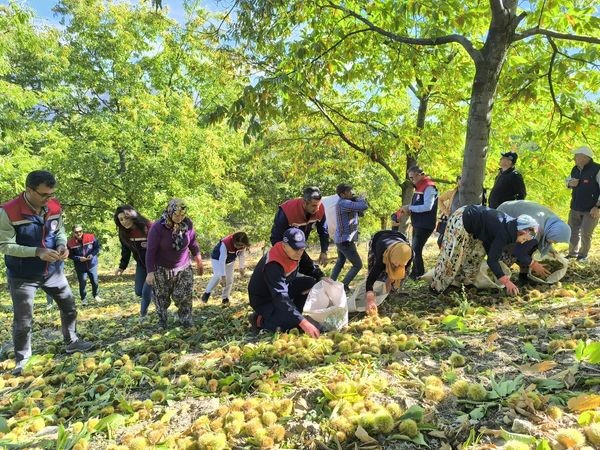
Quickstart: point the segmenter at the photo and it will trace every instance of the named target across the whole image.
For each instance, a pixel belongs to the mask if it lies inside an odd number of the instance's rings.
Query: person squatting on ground
[[[436,292],[440,293],[447,289],[455,280],[465,285],[473,283],[479,272],[482,260],[487,254],[487,265],[501,284],[505,286],[509,295],[517,295],[519,291],[518,287],[511,281],[509,276],[504,274],[499,262],[505,247],[510,244],[516,243],[515,252],[518,262],[532,268],[534,272],[544,276],[550,274],[540,262],[533,261],[522,244],[535,238],[538,224],[532,216],[524,215],[514,218],[500,211],[477,205],[471,205],[460,208],[450,216],[441,251],[435,267],[431,288]]]
[[[388,293],[393,288],[399,288],[406,277],[406,273],[409,269],[414,255],[405,235],[400,232],[391,230],[383,230],[376,233],[369,243],[368,258],[368,273],[366,281],[366,291],[365,295],[366,311],[369,315],[377,314],[376,296],[373,287],[375,282],[379,280],[385,280]]]
[[[304,307],[309,291],[317,282],[315,278],[299,274],[299,265],[306,246],[306,239],[304,234],[299,228],[289,228],[283,233],[282,241],[276,243],[258,262],[251,276],[248,286],[249,303],[254,311],[250,316],[251,326],[256,329],[260,329],[288,331],[295,328],[301,328],[309,337],[317,338],[321,335],[319,329],[302,315]]]
[[[54,299],[60,310],[61,327],[67,353],[89,351],[94,345],[79,339],[76,333],[76,320],[77,314],[74,297],[64,273],[64,260],[68,257],[67,240],[63,222],[61,205],[55,198],[56,179],[49,171],[33,171],[26,176],[25,191],[15,198],[2,205],[0,212],[0,252],[5,255],[8,285],[13,305],[13,340],[16,364],[13,374],[20,375],[32,353],[31,346],[34,296],[39,287]]]
[[[80,298],[83,305],[87,305],[87,292],[86,288],[88,276],[92,289],[92,296],[95,302],[100,302],[101,298],[98,295],[99,286],[98,277],[98,255],[100,251],[100,245],[94,234],[83,232],[82,224],[76,224],[72,229],[73,233],[72,237],[67,241],[67,247],[69,251],[69,258],[73,260],[76,274],[78,279]]]
[[[512,217],[517,217],[523,214],[533,217],[539,225],[538,233],[536,234],[536,238],[522,244],[524,252],[531,256],[538,249],[543,258],[551,252],[556,253],[551,244],[562,242],[569,242],[571,234],[570,227],[548,208],[544,206],[534,202],[526,200],[516,200],[503,203],[496,209]],[[515,244],[512,244],[505,248],[502,259],[509,267],[516,262]],[[519,263],[520,271],[518,280],[522,283],[528,283],[532,282],[528,278],[529,266],[523,263]]]
[[[132,254],[136,264],[135,279],[134,286],[135,294],[141,298],[140,307],[140,323],[145,320],[149,306],[152,300],[152,289],[146,282],[147,273],[146,264],[147,236],[152,222],[143,216],[130,205],[122,205],[116,208],[113,218],[118,231],[119,240],[121,245],[121,255],[119,266],[115,271],[115,275],[120,276],[128,265]]]
[[[159,319],[160,327],[167,329],[168,310],[172,299],[178,309],[179,321],[183,327],[193,327],[192,308],[193,286],[193,274],[190,255],[195,259],[198,275],[203,275],[203,264],[192,221],[187,216],[187,206],[179,199],[171,199],[168,204],[163,214],[152,226],[148,234],[148,248],[146,254],[146,266],[148,271],[146,281],[153,288],[155,305]]]
[[[211,254],[211,264],[213,272],[213,276],[209,281],[201,298],[204,303],[208,302],[211,292],[221,279],[225,278],[225,285],[222,292],[222,305],[228,305],[230,301],[229,299],[234,281],[234,268],[235,260],[239,257],[239,267],[240,275],[243,277],[245,273],[245,252],[250,246],[249,238],[245,232],[236,232],[221,239],[214,248]]]
[[[308,240],[310,233],[315,225],[319,236],[321,251],[318,262],[322,266],[327,266],[327,254],[329,243],[329,236],[325,213],[325,209],[321,201],[322,196],[318,187],[306,187],[303,192],[303,197],[288,200],[280,205],[274,219],[274,221],[271,231],[270,241],[273,246],[278,242],[282,241],[284,232],[290,228],[299,228]],[[311,276],[318,280],[322,278],[324,274],[318,265],[314,263],[310,256],[306,252],[302,252],[302,258],[299,263],[299,272],[305,275]]]
[[[569,248],[568,258],[576,258],[580,261],[586,261],[590,249],[592,236],[600,217],[600,164],[593,161],[594,155],[589,147],[583,146],[571,151],[574,155],[575,164],[567,181],[567,187],[572,189],[568,223],[572,230]]]
[[[415,187],[415,191],[410,205],[403,205],[400,211],[400,216],[410,214],[412,229],[412,239],[411,244],[414,255],[411,273],[408,276],[415,281],[425,273],[423,258],[422,254],[424,246],[436,227],[438,202],[438,192],[436,187],[432,180],[427,176],[421,168],[417,166],[413,166],[408,171],[408,177]]]
[[[513,152],[501,153],[501,158],[499,162],[500,167],[493,186],[489,195],[489,207],[496,208],[504,202],[512,200],[523,200],[526,196],[526,189],[522,174],[514,168],[518,158],[517,153]]]
[[[336,211],[337,227],[335,231],[334,242],[336,245],[338,254],[336,262],[331,273],[331,279],[336,281],[347,260],[351,263],[352,267],[349,269],[342,282],[346,291],[350,290],[349,285],[361,269],[363,264],[357,249],[356,243],[358,239],[359,216],[362,216],[369,207],[365,199],[354,195],[352,186],[348,184],[341,184],[336,187],[336,192],[340,198],[336,206]]]

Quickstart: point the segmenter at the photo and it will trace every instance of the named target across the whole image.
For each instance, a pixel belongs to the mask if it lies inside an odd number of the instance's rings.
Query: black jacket
[[[526,187],[522,175],[513,167],[505,171],[500,170],[495,179],[495,182],[489,196],[489,207],[496,209],[501,204],[507,201],[516,200],[523,200],[526,196]]]

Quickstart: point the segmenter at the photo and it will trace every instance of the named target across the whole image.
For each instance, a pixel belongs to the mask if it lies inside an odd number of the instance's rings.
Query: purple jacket
[[[200,251],[199,247],[196,240],[196,234],[191,221],[186,218],[188,222],[188,230],[184,237],[184,245],[180,251],[173,249],[171,231],[158,221],[153,224],[148,233],[148,244],[146,254],[146,264],[147,272],[154,272],[158,266],[170,269],[178,269],[183,268],[189,265],[191,261],[190,254],[195,257]]]

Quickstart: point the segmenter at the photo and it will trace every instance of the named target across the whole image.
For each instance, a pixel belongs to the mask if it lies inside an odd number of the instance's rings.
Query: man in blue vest
[[[67,245],[69,252],[69,258],[73,260],[76,274],[78,279],[80,296],[83,305],[87,305],[87,294],[86,287],[88,276],[92,287],[92,298],[97,302],[102,301],[98,295],[98,256],[100,249],[100,245],[94,234],[88,233],[84,233],[81,224],[76,224],[73,228],[73,236],[68,240]]]
[[[87,351],[94,347],[91,343],[79,340],[76,334],[76,312],[74,298],[63,271],[63,262],[68,256],[67,241],[62,219],[61,205],[55,198],[55,177],[48,171],[33,171],[27,175],[25,191],[15,198],[2,205],[0,212],[0,250],[5,256],[8,284],[13,304],[13,336],[16,364],[13,374],[20,376],[31,354],[31,337],[34,295],[40,287],[55,300],[61,312],[61,325],[67,353]]]
[[[586,261],[590,249],[593,232],[598,223],[600,216],[600,164],[593,161],[594,155],[589,147],[583,146],[571,151],[574,155],[575,164],[567,180],[567,185],[572,191],[568,223],[571,228],[571,235],[568,258],[576,258],[580,261]]]

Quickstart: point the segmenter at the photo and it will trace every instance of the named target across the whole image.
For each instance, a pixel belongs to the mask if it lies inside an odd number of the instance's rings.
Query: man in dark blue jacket
[[[90,233],[84,233],[81,224],[76,224],[73,228],[73,235],[66,244],[69,251],[69,258],[73,260],[76,274],[78,279],[80,296],[83,305],[87,305],[87,296],[86,287],[88,276],[92,287],[92,293],[93,299],[97,302],[102,301],[98,294],[98,255],[100,250],[100,246],[98,241],[94,235]]]
[[[61,312],[62,331],[67,353],[86,351],[92,349],[92,344],[78,339],[76,332],[76,311],[73,295],[63,271],[63,261],[68,257],[68,253],[60,203],[54,198],[56,181],[53,175],[46,171],[35,171],[28,174],[26,181],[26,190],[17,197],[1,206],[0,213],[0,250],[5,256],[8,284],[13,304],[13,336],[16,364],[13,374],[20,375],[31,354],[31,335],[34,297],[37,289],[41,288],[55,300]]]
[[[526,196],[526,187],[521,173],[517,171],[515,167],[518,157],[517,153],[513,152],[501,153],[500,166],[499,171],[489,196],[489,207],[494,209],[504,202],[514,200],[523,200]]]
[[[306,245],[305,235],[299,228],[289,228],[283,234],[282,241],[276,243],[269,251],[257,264],[249,281],[248,289],[250,304],[254,311],[250,318],[252,328],[287,331],[299,327],[308,335],[317,339],[321,333],[310,321],[303,317],[302,312],[309,292],[316,282],[315,278],[298,274],[299,264]]]

